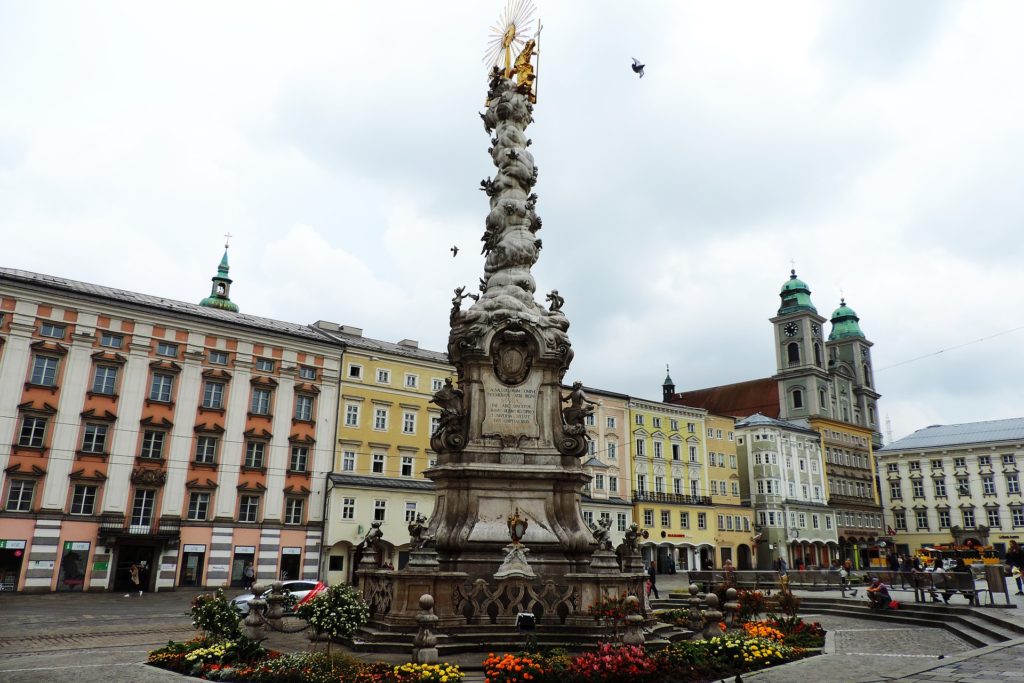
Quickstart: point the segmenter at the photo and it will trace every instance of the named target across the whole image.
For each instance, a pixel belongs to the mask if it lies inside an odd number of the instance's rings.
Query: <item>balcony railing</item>
[[[680,494],[657,492],[634,490],[633,495],[634,502],[670,503],[688,505],[703,505],[708,506],[712,505],[712,500],[710,496],[697,496]]]
[[[164,538],[178,538],[180,534],[180,520],[176,519],[160,520],[142,524],[131,524],[122,516],[104,516],[100,521],[99,535],[106,537],[121,537],[128,536],[135,537],[146,536]]]

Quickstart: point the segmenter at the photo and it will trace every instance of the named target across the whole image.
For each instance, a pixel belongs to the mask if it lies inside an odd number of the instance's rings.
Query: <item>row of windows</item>
[[[371,453],[371,472],[375,474],[387,474],[387,455],[383,453]],[[357,452],[350,450],[344,450],[342,453],[342,472],[353,472],[357,471]],[[400,457],[400,465],[399,474],[403,477],[411,477],[415,476],[414,465],[415,457],[410,455],[404,455]],[[432,459],[428,463],[430,467],[436,465],[436,460]]]
[[[830,494],[850,497],[873,498],[873,493],[872,488],[868,482],[829,477],[829,486]]]
[[[842,465],[866,469],[870,469],[869,459],[867,455],[853,453],[848,450],[828,447],[826,447],[825,451],[826,462],[830,464]]]
[[[707,438],[723,439],[723,430],[709,427],[707,429]],[[731,441],[734,439],[734,433],[728,430],[727,435],[728,440]]]
[[[833,517],[829,515],[821,515],[814,513],[809,514],[802,512],[789,512],[789,528],[806,529],[809,517],[812,529],[821,529],[824,523],[824,529],[829,530],[833,529]],[[758,514],[759,525],[763,527],[782,527],[785,522],[785,512],[761,511]]]
[[[373,430],[378,431],[387,431],[389,427],[390,413],[389,408],[375,406],[373,414]],[[346,404],[344,420],[345,427],[359,428],[361,410],[359,404]],[[416,412],[403,411],[402,418],[402,433],[409,434],[416,434],[417,416]],[[430,433],[435,432],[440,422],[440,415],[430,414]]]
[[[36,485],[35,480],[12,479],[9,484],[4,509],[13,512],[32,512]],[[69,515],[95,515],[99,498],[99,485],[77,484],[70,490]],[[153,489],[136,489],[133,496],[129,526],[141,527],[152,524],[157,491]],[[193,491],[189,495],[185,518],[190,521],[208,521],[213,493]],[[238,522],[258,522],[262,497],[257,494],[243,494],[239,497]],[[305,498],[285,498],[284,524],[300,524],[304,522]]]
[[[638,438],[636,441],[636,457],[647,457],[647,448],[646,439]],[[661,460],[664,456],[664,443],[661,441],[653,441],[653,457]],[[671,446],[671,459],[674,461],[682,461],[682,445],[673,443]],[[688,461],[692,463],[699,463],[698,450],[696,445],[688,445]]]
[[[352,521],[356,519],[357,499],[354,497],[343,497],[341,507],[341,519],[344,521]],[[373,504],[373,520],[382,522],[387,521],[387,500],[383,499],[374,499]],[[415,519],[418,513],[418,506],[416,501],[404,501],[404,520],[406,523],[411,522]]]
[[[1001,509],[992,507],[985,510],[987,524],[990,529],[998,529],[1002,528],[1003,514]],[[962,508],[960,512],[963,529],[975,529],[976,521],[976,516],[974,508]],[[1024,527],[1024,506],[1010,506],[1010,520],[1013,528],[1019,528]],[[915,510],[914,517],[917,531],[929,531],[930,527],[928,510]],[[936,510],[937,514],[938,529],[942,530],[949,529],[952,524],[952,511],[947,509]],[[908,531],[906,511],[901,510],[893,511],[894,525],[897,531]]]
[[[775,479],[756,479],[756,490],[759,495],[781,495],[782,490],[780,481]],[[813,500],[818,501],[822,500],[822,495],[821,487],[817,485],[811,487],[807,484],[801,484],[800,492],[802,500]],[[796,498],[797,494],[796,482],[787,482],[787,494],[789,498]]]
[[[676,419],[669,419],[669,430],[675,432],[680,431],[680,422]],[[644,426],[646,418],[643,414],[635,414],[633,423],[637,426]],[[651,417],[651,424],[652,428],[658,429],[662,428],[663,422],[661,417]],[[696,423],[688,422],[686,431],[689,433],[696,433]],[[608,426],[614,426],[612,423]]]
[[[605,447],[605,453],[608,459],[615,460],[617,456],[617,443],[613,441],[607,441]],[[588,451],[590,455],[598,456],[598,445],[596,440],[592,439],[588,439]]]
[[[860,513],[837,511],[836,514],[837,520],[837,524],[850,528],[856,527],[863,528],[880,528],[882,524],[882,519],[880,514],[870,513]]]
[[[615,429],[617,425],[617,421],[616,417],[612,416],[606,416],[606,427],[610,429]],[[591,413],[586,415],[584,419],[587,426],[596,426],[596,419],[595,414]]]
[[[614,476],[606,476],[603,474],[594,474],[593,488],[597,490],[605,490],[605,484],[607,480],[607,491],[610,493],[614,493],[618,492],[618,477]]]
[[[1019,477],[1018,473],[1004,473],[1003,477],[1007,494],[1021,494]],[[996,475],[988,474],[981,476],[982,494],[988,496],[997,495]],[[956,494],[960,497],[971,497],[970,481],[968,477],[957,477],[955,487]],[[944,498],[947,494],[946,478],[934,478],[932,482],[933,493],[935,498]],[[911,490],[913,498],[925,498],[925,493],[924,479],[916,479],[911,481]],[[889,483],[890,491],[890,499],[895,500],[903,499],[902,482],[894,481]]]
[[[113,428],[107,423],[87,423],[83,426],[81,452],[89,454],[106,454],[109,434]],[[170,436],[168,431],[159,429],[147,429],[142,431],[139,444],[138,457],[157,460],[164,458],[166,445]],[[41,448],[45,441],[45,434],[49,419],[45,417],[25,415],[19,435],[19,446],[35,448]],[[194,460],[198,464],[215,465],[220,441],[218,437],[207,435],[196,436]],[[246,443],[244,467],[263,468],[268,444],[265,440],[249,439]],[[289,464],[289,471],[302,473],[307,471],[309,448],[305,446],[292,446]]]
[[[730,495],[730,488],[726,481],[710,480],[710,495]],[[684,480],[680,478],[672,478],[672,493],[678,495],[687,495],[684,485]],[[664,476],[654,476],[654,493],[666,493],[666,481]],[[637,491],[642,494],[648,492],[647,475],[637,474]],[[700,488],[700,483],[698,479],[690,479],[688,495],[695,496],[701,495]],[[740,496],[739,482],[731,482],[731,495]]]
[[[659,520],[662,528],[672,528],[672,519],[671,510],[663,509],[659,511]],[[654,526],[655,516],[655,510],[647,508],[643,510],[643,520],[644,526],[649,528]],[[690,513],[687,511],[680,511],[678,519],[679,521],[679,528],[686,529],[690,529]],[[707,529],[707,513],[703,512],[696,513],[697,529]]]
[[[347,378],[354,380],[363,380],[363,366],[360,364],[350,363],[347,367]],[[376,371],[376,383],[390,385],[391,383],[391,370],[386,368],[378,368]],[[403,387],[411,389],[418,389],[420,385],[419,376],[412,373],[405,373]],[[431,390],[434,392],[440,391],[444,384],[443,378],[435,378],[431,378]]]
[[[992,467],[992,456],[988,455],[979,455],[976,459],[977,467]],[[1007,453],[996,457],[999,457],[1003,465],[1011,466],[1016,464],[1015,454],[1011,453]],[[966,469],[967,465],[967,458],[963,457],[955,457],[953,460],[953,467],[960,469]],[[946,463],[941,459],[930,459],[930,465],[933,470],[943,470]],[[922,461],[918,460],[907,461],[909,471],[921,471],[922,467]],[[887,471],[891,473],[897,473],[899,470],[899,462],[892,462],[887,464]]]
[[[37,386],[55,387],[60,358],[44,355],[36,355],[33,360],[30,383]],[[120,368],[116,366],[99,364],[95,367],[91,387],[93,393],[107,395],[116,395]],[[162,403],[170,403],[174,394],[175,375],[166,373],[154,372],[151,378],[148,396],[149,400]],[[209,409],[222,409],[225,403],[227,382],[213,380],[204,381],[202,407]],[[273,395],[273,389],[258,387],[253,387],[250,401],[250,412],[259,415],[270,415]],[[297,393],[294,414],[295,419],[308,421],[313,419],[314,395]]]
[[[621,513],[616,513],[616,527],[619,532],[625,532],[629,521],[628,514],[619,512]],[[583,515],[585,522],[592,527],[594,524],[594,512],[591,510],[583,510]],[[610,521],[611,517],[610,513],[606,511],[602,511],[600,514],[600,519],[606,521]]]

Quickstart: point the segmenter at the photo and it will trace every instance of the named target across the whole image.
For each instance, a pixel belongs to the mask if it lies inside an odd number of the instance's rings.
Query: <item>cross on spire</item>
[[[225,248],[226,250],[229,246],[229,241],[232,236],[231,232],[227,232],[224,236],[225,236]]]

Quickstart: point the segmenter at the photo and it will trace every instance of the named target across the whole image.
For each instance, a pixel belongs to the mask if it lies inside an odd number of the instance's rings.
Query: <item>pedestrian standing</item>
[[[648,578],[648,596],[653,592],[656,599],[660,597],[656,585],[656,570],[654,561],[651,561],[647,570]]]
[[[139,567],[133,563],[129,569],[129,576],[133,591],[137,591],[139,596],[142,597],[142,591],[140,585],[141,580],[140,578]],[[132,591],[126,594],[122,597],[130,597]]]
[[[1024,580],[1022,580],[1022,574],[1024,574],[1024,552],[1016,540],[1011,540],[1009,546],[1005,559],[1010,568],[1010,573],[1015,579],[1017,589],[1016,596],[1024,595]]]
[[[246,565],[243,571],[245,586],[246,589],[251,591],[255,581],[255,574],[253,566],[251,562],[246,564]]]

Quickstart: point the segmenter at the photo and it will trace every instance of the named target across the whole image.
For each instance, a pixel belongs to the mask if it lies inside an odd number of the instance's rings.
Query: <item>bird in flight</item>
[[[635,58],[632,58],[633,63],[631,67],[633,71],[639,75],[639,78],[643,78],[645,65]]]
[[[459,249],[457,246],[452,246],[450,249],[451,253],[452,251],[453,258],[457,256]]]

